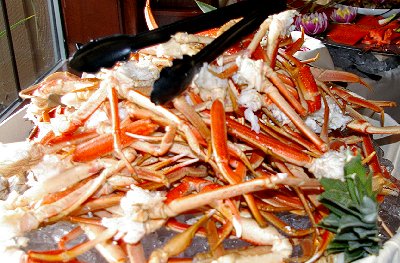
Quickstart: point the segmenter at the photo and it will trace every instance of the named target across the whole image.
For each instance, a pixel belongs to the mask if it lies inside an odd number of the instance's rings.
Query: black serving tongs
[[[155,81],[151,95],[151,101],[156,104],[165,104],[183,92],[191,81],[193,76],[204,63],[213,61],[225,50],[240,39],[254,31],[262,22],[268,16],[268,12],[258,10],[254,10],[228,30],[214,40],[194,56],[189,56],[185,55],[182,59],[175,59],[173,62],[173,66],[163,68],[158,79]]]
[[[168,41],[173,34],[180,32],[196,33],[200,31],[220,26],[224,23],[231,19],[239,17],[251,12],[255,8],[260,5],[258,1],[252,0],[244,1],[203,14],[185,19],[168,25],[163,26],[153,30],[133,35],[114,35],[93,40],[86,44],[79,46],[76,52],[69,61],[69,66],[73,69],[79,72],[96,72],[103,67],[112,67],[118,61],[125,61],[133,51],[153,45]]]
[[[70,60],[68,65],[73,69],[79,71],[92,72],[96,72],[102,67],[111,67],[118,61],[123,61],[127,59],[130,53],[136,50],[163,42],[168,41],[172,35],[178,32],[184,32],[193,33],[219,26],[232,19],[243,16],[244,18],[234,26],[216,39],[193,57],[186,56],[180,60],[174,60],[172,67],[164,68],[161,73],[159,79],[155,82],[151,96],[152,101],[158,104],[166,103],[181,93],[185,88],[198,68],[205,62],[209,62],[215,59],[226,49],[242,37],[250,33],[257,28],[266,17],[272,14],[285,10],[286,5],[284,0],[277,0],[273,1],[265,0],[247,0],[200,15],[179,21],[159,28],[154,30],[134,35],[116,35],[94,40],[80,47]]]

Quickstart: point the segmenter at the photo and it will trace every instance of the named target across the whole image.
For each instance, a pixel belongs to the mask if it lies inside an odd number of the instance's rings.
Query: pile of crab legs
[[[243,120],[243,109],[236,103],[235,92],[229,92],[230,105],[220,99],[209,102],[205,101],[190,88],[164,107],[150,102],[146,80],[135,85],[115,73],[121,64],[93,76],[81,78],[68,73],[55,73],[37,85],[21,92],[22,97],[31,99],[30,111],[37,125],[29,139],[18,152],[19,157],[1,161],[0,172],[5,178],[29,173],[36,183],[22,193],[10,195],[2,204],[3,213],[0,220],[9,238],[14,238],[39,227],[63,220],[75,223],[79,226],[59,241],[59,250],[19,252],[20,259],[29,262],[78,262],[75,258],[95,246],[108,262],[146,262],[141,242],[144,236],[164,226],[176,231],[176,235],[162,247],[153,251],[148,260],[152,262],[165,262],[185,251],[194,235],[206,236],[210,251],[197,254],[195,259],[172,259],[184,262],[255,258],[277,262],[292,260],[299,262],[314,261],[323,255],[333,234],[317,227],[317,223],[328,213],[318,202],[317,197],[323,190],[318,181],[309,170],[313,163],[326,152],[345,147],[354,152],[362,152],[364,162],[374,174],[375,189],[383,196],[396,191],[389,174],[380,164],[373,147],[369,133],[400,133],[399,127],[376,127],[371,125],[355,110],[361,107],[370,109],[383,115],[383,106],[393,106],[390,102],[370,101],[357,97],[336,85],[333,81],[341,81],[365,83],[353,74],[318,69],[309,66],[307,61],[299,61],[293,55],[302,45],[302,38],[294,43],[271,33],[274,19],[267,19],[255,33],[221,56],[227,63],[240,55],[256,60],[261,60],[265,69],[261,93],[266,103],[274,103],[293,123],[282,125],[263,107],[262,112],[270,121],[258,121],[262,129],[258,134]],[[346,127],[347,134],[329,133],[326,126],[318,136],[304,124],[303,118],[321,108],[321,104],[326,103],[325,96],[333,98],[343,111],[354,119]],[[276,213],[291,213],[308,217],[311,225],[309,229],[297,229],[280,220]],[[170,63],[171,57],[156,58],[148,48],[131,55],[131,61],[138,61],[145,57],[160,68]],[[240,238],[249,244],[245,249],[224,250],[223,241],[228,238]],[[207,42],[214,31],[190,36],[197,49]],[[230,79],[239,68],[233,62],[225,71],[215,74],[222,79]],[[84,232],[90,240],[71,248],[66,244]],[[184,214],[198,215],[198,221],[191,225],[174,218]],[[74,100],[74,107],[68,107],[54,99],[54,95]],[[106,120],[89,127],[88,123],[102,114],[106,116]],[[302,247],[303,254],[291,258],[294,245]],[[262,47],[259,41],[268,34],[268,46]],[[241,90],[230,80],[230,89]],[[325,107],[325,120],[329,118],[329,109]],[[57,160],[49,165],[50,158]]]

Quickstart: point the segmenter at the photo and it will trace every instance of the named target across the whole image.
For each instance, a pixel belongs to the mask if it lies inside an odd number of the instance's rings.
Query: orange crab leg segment
[[[299,51],[302,46],[304,43],[304,29],[305,28],[301,27],[301,33],[302,33],[300,38],[299,38],[294,42],[287,46],[286,50],[285,48],[285,53],[288,54],[293,55],[298,51]]]
[[[311,113],[316,111],[321,108],[321,96],[316,83],[314,77],[311,72],[310,66],[307,65],[301,62],[291,55],[287,53],[281,53],[282,56],[290,62],[294,64],[292,67],[287,61],[282,61],[283,65],[288,69],[291,76],[296,83],[308,105],[308,111]]]
[[[78,145],[73,155],[73,161],[80,162],[84,162],[96,159],[98,157],[109,153],[113,151],[113,135],[109,134],[105,134],[81,144]],[[153,123],[148,120],[139,120],[129,124],[125,127],[121,129],[121,143],[122,147],[125,147],[133,142],[135,139],[129,136],[125,135],[125,132],[135,133],[136,134],[147,135],[153,133],[159,126]]]
[[[157,217],[162,214],[172,217],[190,210],[210,204],[213,200],[226,199],[249,193],[269,189],[276,188],[278,185],[283,184],[291,186],[318,186],[319,182],[315,179],[289,178],[283,174],[279,174],[266,178],[255,179],[238,184],[232,185],[224,186],[199,194],[193,194],[172,200],[163,211],[155,211],[153,216]]]
[[[226,119],[224,107],[221,101],[218,99],[213,102],[211,109],[211,128],[212,138],[211,136],[213,150],[215,154],[215,158],[218,166],[222,172],[226,180],[231,184],[236,184],[242,182],[244,178],[237,173],[233,171],[229,165],[229,156],[227,143],[228,139],[227,136]],[[267,226],[265,221],[259,212],[254,202],[253,196],[246,194],[244,197],[250,208],[255,218],[260,225]]]
[[[158,26],[157,22],[156,22],[151,9],[150,0],[146,0],[144,11],[146,24],[149,30],[152,30],[158,28]]]
[[[305,153],[298,151],[298,149],[281,142],[273,138],[261,133],[255,134],[250,128],[230,119],[226,120],[228,127],[228,132],[233,135],[245,141],[251,145],[255,146],[267,154],[272,155],[291,163],[295,164],[299,166],[303,166],[308,167],[314,159]]]
[[[368,122],[364,120],[354,120],[347,124],[347,127],[356,131],[357,131],[369,134],[400,134],[400,128],[399,126],[395,126],[377,127],[372,125]]]
[[[276,87],[272,85],[265,85],[264,89],[268,97],[274,104],[278,106],[280,110],[284,112],[297,128],[317,146],[319,150],[324,152],[328,150],[326,143],[322,141],[320,137],[319,137],[305,124],[303,120],[294,110],[285,99],[281,95]]]
[[[222,172],[226,180],[231,184],[235,184],[244,180],[234,172],[229,165],[229,154],[227,144],[228,139],[225,121],[226,120],[224,108],[222,102],[218,99],[213,102],[211,109],[211,130],[212,136],[211,136],[213,152],[215,153],[215,158],[218,166]]]
[[[392,178],[391,177],[390,173],[387,171],[385,167],[381,165],[377,155],[374,155],[368,164],[375,176],[376,175],[381,175],[388,179]],[[365,153],[366,157],[375,151],[374,145],[373,147],[372,139],[370,135],[364,135],[362,136],[363,144],[362,143],[364,155]]]
[[[376,104],[362,98],[351,95],[349,92],[343,89],[336,86],[335,86],[330,89],[334,94],[335,94],[344,100],[348,103],[354,104],[360,106],[367,108],[373,111],[381,114],[381,125],[385,124],[384,123],[384,112],[383,108]]]
[[[94,239],[82,244],[76,246],[70,249],[65,251],[61,250],[39,252],[33,251],[28,251],[28,257],[38,261],[39,262],[47,261],[54,262],[69,262],[75,258],[76,256],[80,255],[89,250],[99,243],[107,240],[113,237],[117,233],[113,230],[106,229],[106,230],[102,232],[99,236]]]
[[[203,225],[212,215],[214,212],[213,210],[205,215],[198,221],[183,232],[176,235],[172,238],[165,244],[163,248],[153,251],[149,258],[149,262],[167,262],[169,257],[178,255],[186,249],[190,244],[199,227]]]
[[[221,186],[214,184],[211,182],[202,178],[191,177],[187,177],[183,179],[182,179],[180,184],[173,189],[167,193],[165,203],[167,204],[178,198],[185,196],[192,193],[193,191],[199,192],[205,188],[206,186],[208,189],[217,188]]]
[[[96,111],[107,97],[107,90],[106,86],[99,85],[101,86],[96,91],[79,109],[74,112],[68,117],[68,121],[67,125],[62,125],[59,129],[60,132],[64,134],[71,134],[75,132],[79,127],[81,127],[92,114],[92,113]]]
[[[359,83],[367,87],[368,88],[370,88],[370,85],[355,74],[348,72],[341,71],[335,70],[327,70],[314,67],[311,67],[310,69],[313,76],[318,80],[324,82],[335,81],[339,81],[353,83]]]
[[[278,75],[271,67],[267,66],[265,66],[266,71],[266,75],[279,91],[286,100],[285,101],[286,104],[291,105],[299,115],[303,116],[303,117],[307,115],[307,111],[301,104],[298,100],[297,101],[298,96],[295,92],[295,95],[289,90],[285,84]],[[270,99],[273,100],[273,98]]]

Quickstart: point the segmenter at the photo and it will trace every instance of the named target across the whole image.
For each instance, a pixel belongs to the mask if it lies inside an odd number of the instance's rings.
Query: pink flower
[[[296,18],[295,24],[297,29],[300,30],[302,26],[303,27],[306,34],[309,35],[313,35],[318,34],[324,32],[327,28],[328,24],[328,20],[326,14],[324,13],[320,13],[316,12],[314,13],[301,15]]]
[[[348,6],[339,6],[338,8],[333,11],[330,17],[334,22],[341,23],[348,23],[352,22],[355,18],[357,14],[357,8]]]

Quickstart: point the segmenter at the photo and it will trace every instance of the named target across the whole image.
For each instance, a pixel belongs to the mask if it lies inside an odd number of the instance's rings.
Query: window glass
[[[20,89],[27,88],[40,78],[52,70],[65,59],[65,52],[62,43],[60,25],[60,11],[57,1],[45,0],[29,0],[27,1],[6,1],[8,17],[10,26]],[[0,29],[3,34],[0,34],[0,53],[1,57],[0,64],[0,111],[3,115],[6,108],[15,103],[18,98],[18,81],[15,81],[12,65],[12,57],[10,53],[8,39],[5,33],[5,22],[2,14],[0,24]]]

